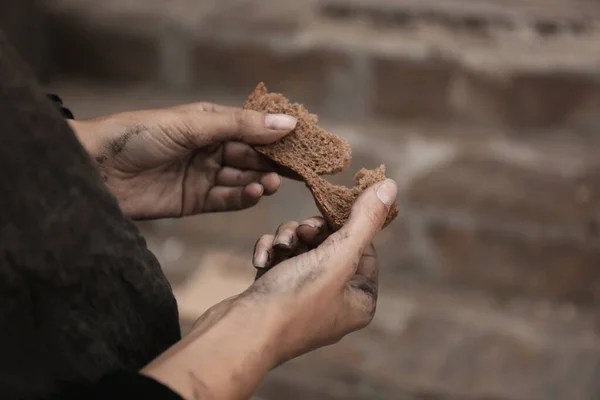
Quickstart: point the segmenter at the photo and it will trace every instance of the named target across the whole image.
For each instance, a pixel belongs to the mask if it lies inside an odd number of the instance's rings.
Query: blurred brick
[[[58,73],[76,77],[84,77],[103,80],[123,80],[132,81],[157,80],[159,76],[160,63],[158,42],[154,36],[132,30],[98,24],[78,18],[70,18],[66,16],[56,16],[52,19],[50,28],[52,33],[54,62]]]
[[[285,1],[259,0],[222,0],[217,2],[203,14],[197,28],[205,32],[213,32],[234,31],[246,34],[289,34],[295,32],[301,27],[305,17],[309,16],[311,8],[307,1],[301,3]]]
[[[547,66],[533,67],[526,71],[503,71],[504,67],[500,65],[493,72],[475,71],[463,71],[460,80],[464,97],[459,112],[468,120],[483,123],[497,123],[519,128],[557,127],[576,124],[578,112],[592,104],[597,107],[598,103],[597,99],[600,88],[600,76],[597,72],[579,71],[575,68],[567,70],[548,70]]]
[[[272,49],[265,45],[220,43],[218,42],[199,44],[195,52],[195,59],[196,85],[200,87],[217,87],[237,93],[249,94],[259,82],[264,81],[270,91],[281,92],[296,102],[305,103],[309,106],[318,108],[324,106],[328,90],[329,77],[341,69],[348,68],[348,60],[345,54],[336,51],[318,50],[309,49],[305,50],[300,49],[296,52],[283,52]]]
[[[315,399],[332,400],[466,400],[468,399],[442,394],[405,391],[393,386],[383,385],[371,385],[368,383],[363,383],[359,389],[353,388],[343,388],[336,382],[329,385],[325,382],[315,385],[314,380],[309,380],[287,379],[279,377],[268,376],[252,400],[278,400],[282,399],[297,400]],[[485,397],[472,400],[505,400],[503,399],[494,399]]]
[[[377,115],[394,118],[411,119],[446,120],[452,117],[449,94],[457,66],[451,61],[434,56],[427,56],[423,58],[406,56],[405,57],[391,58],[378,58],[373,61],[372,111]]]
[[[379,265],[382,277],[391,274],[403,276],[422,276],[425,272],[423,265],[425,262],[418,250],[415,235],[411,229],[410,222],[402,216],[399,216],[387,227],[377,235],[373,242],[378,255]]]
[[[479,217],[557,225],[578,227],[585,230],[594,224],[600,208],[600,176],[590,170],[588,174],[582,173],[575,177],[565,176],[554,168],[545,168],[536,164],[534,168],[527,168],[510,162],[475,156],[464,156],[447,165],[440,166],[424,177],[416,181],[409,189],[408,196],[411,204],[433,208],[466,211]]]
[[[381,358],[381,362],[371,373],[373,377],[408,385],[436,393],[452,395],[459,399],[504,399],[508,400],[591,399],[599,393],[594,390],[595,370],[600,360],[600,354],[597,350],[580,352],[564,347],[558,343],[546,343],[543,336],[536,340],[535,335],[518,335],[511,328],[501,329],[487,327],[483,313],[480,321],[449,315],[421,314],[415,316],[407,325],[400,336],[385,342],[381,353],[389,355]],[[565,374],[565,370],[571,370],[572,374]]]
[[[429,234],[435,246],[444,281],[465,287],[479,289],[500,297],[517,295],[526,296],[535,296],[556,300],[569,301],[588,305],[597,303],[600,292],[600,270],[597,265],[600,258],[600,245],[581,243],[574,240],[545,238],[481,227],[455,227],[443,222],[431,224]]]
[[[54,41],[59,72],[101,78],[150,80],[182,87],[214,87],[245,95],[260,81],[317,111],[335,112],[349,119],[367,116],[413,120],[495,124],[517,128],[561,127],[599,129],[600,121],[595,111],[600,105],[599,74],[588,66],[597,64],[594,53],[596,37],[591,20],[582,17],[581,6],[525,6],[456,1],[442,4],[438,1],[420,2],[369,1],[325,3],[317,0],[298,2],[263,0],[208,0],[200,3],[190,0],[173,2],[136,0],[125,3],[113,0],[99,8],[90,0],[63,0],[52,4],[52,29],[48,37]],[[165,25],[179,32],[164,44],[157,44],[165,34]],[[521,24],[537,39],[535,51],[530,51],[532,38],[520,34]],[[513,66],[512,59],[526,59],[528,66]],[[170,54],[168,43],[180,43],[179,49]],[[597,16],[598,7],[587,4],[585,8]],[[570,63],[557,62],[561,57]]]
[[[587,31],[594,29],[591,20],[585,17],[597,16],[599,12],[598,5],[586,0],[562,0],[549,2],[541,0],[523,1],[507,3],[503,0],[489,0],[485,2],[457,0],[441,1],[437,0],[405,1],[391,0],[321,0],[321,7],[324,14],[331,18],[354,20],[364,19],[378,26],[402,26],[411,22],[423,21],[443,26],[449,31],[463,31],[474,35],[494,31],[512,30],[516,28],[515,15],[519,16],[521,24],[532,24],[542,37],[545,30],[549,36],[553,30],[566,32]]]
[[[396,288],[410,301],[402,300],[398,294],[382,296],[376,319],[369,328],[348,336],[336,345],[319,350],[283,365],[270,374],[257,396],[264,399],[295,398],[410,400],[418,399],[441,400],[509,400],[592,399],[600,393],[596,384],[597,369],[600,364],[600,347],[582,339],[591,327],[577,324],[568,325],[551,309],[546,324],[539,324],[536,307],[525,307],[523,316],[518,318],[503,310],[488,303],[476,301],[462,302],[453,296],[435,294],[431,296],[423,287],[413,290],[401,285]],[[557,326],[563,331],[564,336],[554,334]]]
[[[327,400],[337,400],[348,399],[347,394],[339,395],[330,394],[325,391],[312,388],[304,384],[296,384],[268,377],[254,396],[254,399],[259,400],[275,400],[284,398],[290,400],[320,399]],[[349,398],[358,400],[360,398],[354,397]],[[366,400],[369,398],[361,398]]]

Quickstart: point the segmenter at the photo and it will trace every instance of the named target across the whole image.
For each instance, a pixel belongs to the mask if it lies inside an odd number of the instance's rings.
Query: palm
[[[253,149],[250,144],[266,144],[275,142],[292,131],[297,123],[295,118],[281,114],[269,114],[206,103],[195,103],[164,109],[123,113],[87,121],[71,121],[71,125],[84,146],[98,162],[99,168],[108,186],[116,197],[125,214],[138,219],[175,217],[205,212],[236,210],[250,207],[258,202],[263,194],[268,196],[278,190],[281,181],[276,167]],[[288,170],[287,175],[296,179]]]
[[[126,134],[118,136],[119,146],[109,145],[113,150],[111,155],[101,165],[107,183],[119,200],[122,208],[128,214],[138,218],[175,217],[200,213],[244,209],[257,203],[263,193],[267,195],[274,193],[279,188],[280,178],[274,173],[274,167],[247,144],[231,141],[196,147],[171,133],[142,130],[125,140]]]

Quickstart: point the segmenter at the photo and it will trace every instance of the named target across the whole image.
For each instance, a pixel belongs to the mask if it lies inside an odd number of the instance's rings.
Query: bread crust
[[[277,142],[267,145],[255,146],[255,149],[280,165],[292,170],[302,178],[310,190],[320,211],[333,229],[339,229],[347,222],[353,204],[362,191],[376,183],[385,180],[385,164],[373,170],[361,169],[355,176],[355,186],[351,188],[332,184],[321,176],[340,172],[349,167],[352,155],[350,145],[345,139],[324,130],[317,125],[318,119],[316,115],[310,113],[300,104],[291,102],[280,93],[269,93],[262,81],[250,95],[244,105],[244,109],[270,113],[280,113],[293,116],[298,119],[298,124],[292,132]],[[392,222],[398,215],[398,206],[395,202],[391,207],[384,226]]]

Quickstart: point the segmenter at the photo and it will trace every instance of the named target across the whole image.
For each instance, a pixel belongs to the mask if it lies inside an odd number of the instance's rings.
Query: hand
[[[337,232],[331,233],[321,218],[312,218],[301,223],[291,222],[281,225],[275,236],[265,235],[257,243],[252,261],[259,270],[257,279],[248,290],[213,307],[200,318],[188,336],[146,367],[141,372],[172,388],[185,398],[222,399],[241,399],[249,397],[270,369],[290,359],[322,346],[337,342],[345,335],[369,324],[375,314],[378,285],[378,268],[376,255],[370,243],[383,224],[396,195],[396,185],[389,180],[366,190],[355,203],[348,223]]]
[[[250,145],[271,143],[286,135],[295,127],[296,121],[293,117],[282,115],[269,115],[253,111],[205,103],[197,103],[164,109],[123,113],[86,121],[69,121],[83,145],[97,162],[102,176],[118,200],[123,212],[136,219],[176,217],[201,213],[244,209],[257,204],[262,195],[270,195],[277,191],[281,182],[277,167],[254,150]]]
[[[257,302],[274,302],[281,311],[280,322],[282,327],[279,345],[278,361],[283,362],[319,347],[337,342],[345,335],[368,325],[375,314],[378,289],[378,260],[371,242],[375,235],[381,228],[395,199],[397,190],[393,181],[388,180],[366,190],[355,203],[348,223],[337,232],[332,233],[323,219],[316,217],[300,222],[290,222],[280,225],[275,235],[264,235],[257,241],[252,262],[258,270],[256,283],[249,289],[250,298]]]

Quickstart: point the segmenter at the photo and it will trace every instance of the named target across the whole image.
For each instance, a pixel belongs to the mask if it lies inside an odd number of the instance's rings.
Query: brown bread
[[[352,205],[361,192],[370,186],[385,179],[385,165],[373,170],[361,169],[355,176],[355,186],[351,188],[332,184],[321,177],[321,175],[335,174],[349,167],[351,158],[351,148],[346,140],[330,133],[317,126],[317,116],[309,113],[302,105],[291,102],[279,93],[268,93],[266,86],[261,82],[244,104],[244,108],[262,112],[287,114],[299,119],[296,128],[289,135],[271,145],[256,146],[257,150],[279,164],[292,170],[302,177],[310,190],[320,211],[332,227],[338,229],[345,224],[348,219]],[[398,214],[398,207],[396,203],[391,208],[384,226],[388,225]]]
[[[335,174],[350,166],[351,148],[347,141],[335,135],[329,133],[317,126],[317,116],[309,113],[302,105],[289,102],[283,95],[276,93],[268,93],[264,83],[260,83],[245,103],[244,108],[258,111],[291,115],[299,120],[295,130],[278,142],[265,146],[256,146],[257,150],[281,165],[287,166],[302,176],[312,172],[322,175]]]

